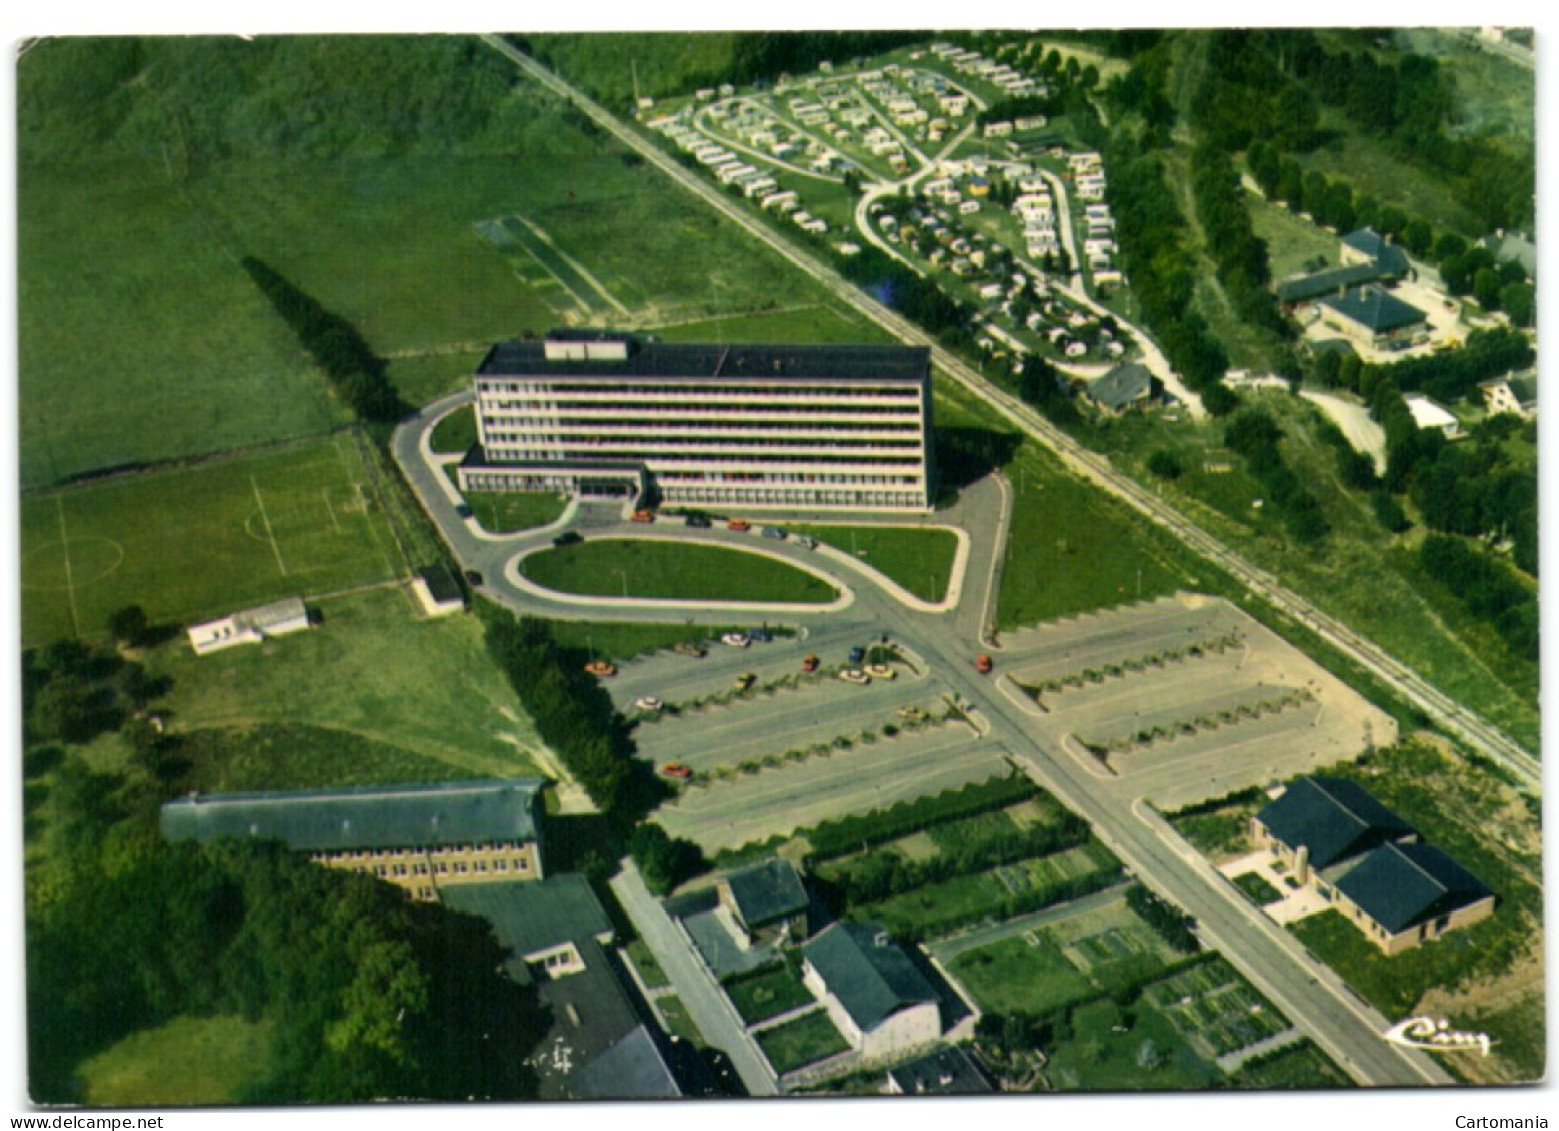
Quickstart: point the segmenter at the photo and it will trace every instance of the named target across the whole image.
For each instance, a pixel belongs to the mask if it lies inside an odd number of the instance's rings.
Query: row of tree
[[[1522,583],[1505,564],[1475,549],[1463,539],[1445,535],[1429,535],[1420,547],[1418,561],[1427,574],[1459,598],[1473,615],[1490,623],[1514,652],[1534,661],[1538,658],[1540,641],[1537,593]]]
[[[1218,277],[1235,310],[1242,320],[1286,339],[1294,337],[1294,327],[1280,312],[1270,285],[1271,274],[1266,243],[1255,235],[1237,170],[1228,152],[1204,141],[1191,152],[1191,178],[1198,218],[1205,234],[1208,254],[1216,264]]]
[[[1316,496],[1303,485],[1294,471],[1284,460],[1281,450],[1282,430],[1267,413],[1257,408],[1244,408],[1229,418],[1224,430],[1224,444],[1244,458],[1251,473],[1264,487],[1266,504],[1278,510],[1291,536],[1300,545],[1314,544],[1327,535],[1329,527]]]

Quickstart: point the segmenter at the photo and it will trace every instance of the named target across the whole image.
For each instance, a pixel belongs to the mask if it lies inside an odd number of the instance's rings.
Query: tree
[[[107,622],[108,631],[122,644],[133,647],[139,646],[149,638],[150,622],[144,610],[138,605],[128,605],[111,614]]]
[[[1499,308],[1505,311],[1515,326],[1529,328],[1535,323],[1535,290],[1529,282],[1510,283],[1499,290]]]
[[[1204,407],[1208,413],[1215,417],[1227,416],[1238,408],[1242,402],[1238,394],[1223,384],[1214,384],[1202,390],[1201,395]]]
[[[1433,253],[1436,260],[1440,262],[1465,254],[1468,247],[1466,240],[1455,232],[1446,232],[1441,234],[1435,242]]]
[[[653,892],[664,895],[684,880],[700,871],[705,865],[700,849],[690,841],[672,838],[661,826],[645,822],[637,826],[629,837],[629,851],[646,883]]]
[[[1162,449],[1153,453],[1149,458],[1147,465],[1150,472],[1162,478],[1170,480],[1178,479],[1183,473],[1184,469],[1180,459],[1172,450]]]
[[[1421,219],[1415,218],[1407,223],[1402,232],[1402,239],[1404,244],[1413,255],[1421,257],[1425,256],[1430,250],[1433,240],[1433,233],[1428,223]]]
[[[1488,311],[1498,310],[1501,292],[1501,284],[1497,272],[1491,268],[1487,267],[1478,270],[1474,275],[1472,281],[1473,298]]]

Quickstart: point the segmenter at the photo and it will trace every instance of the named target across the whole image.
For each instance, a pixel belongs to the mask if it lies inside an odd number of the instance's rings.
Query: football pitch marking
[[[343,533],[342,529],[338,520],[333,506],[330,501],[328,487],[321,487],[321,492],[328,515],[337,534]]]
[[[251,472],[250,477],[255,497],[260,509],[260,514],[265,527],[266,533],[276,558],[282,576],[286,577],[288,572],[266,511],[264,502],[255,476]]]
[[[79,617],[76,605],[69,547],[69,538],[66,526],[65,512],[62,495],[56,495],[65,575],[65,585],[72,622],[73,632],[76,636],[80,635]]]

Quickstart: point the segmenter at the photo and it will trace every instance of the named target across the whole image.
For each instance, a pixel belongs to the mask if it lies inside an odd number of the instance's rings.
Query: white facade
[[[302,598],[289,598],[272,604],[238,612],[214,621],[190,626],[187,631],[192,647],[197,655],[204,655],[230,647],[245,644],[258,644],[269,638],[309,629],[308,615]]]
[[[931,503],[931,402],[928,352],[902,347],[684,345],[644,342],[624,335],[560,332],[543,342],[512,342],[493,347],[475,375],[481,459],[458,469],[462,490],[568,490],[603,494],[633,494],[649,487],[664,505],[867,510],[928,510]]]

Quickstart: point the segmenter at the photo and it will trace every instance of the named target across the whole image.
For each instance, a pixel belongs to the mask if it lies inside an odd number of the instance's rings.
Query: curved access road
[[[1535,755],[1359,633],[1281,584],[1273,575],[1251,563],[1111,464],[1107,456],[1088,450],[1021,401],[991,384],[914,324],[859,290],[809,253],[793,245],[564,80],[496,34],[483,38],[531,77],[573,105],[624,145],[807,275],[835,297],[906,342],[929,347],[936,362],[948,376],[985,401],[1030,436],[1052,448],[1069,468],[1112,494],[1186,543],[1281,611],[1295,619],[1378,678],[1452,734],[1505,769],[1523,789],[1535,795],[1541,790],[1541,764]]]

